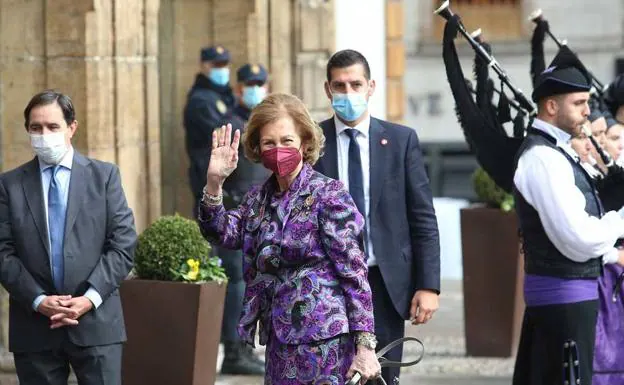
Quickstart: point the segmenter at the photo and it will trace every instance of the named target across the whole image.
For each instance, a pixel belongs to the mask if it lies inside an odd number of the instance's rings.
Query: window
[[[451,3],[451,10],[455,13],[460,15],[467,30],[471,32],[481,28],[487,41],[504,41],[517,40],[526,38],[526,33],[529,29],[527,18],[528,14],[524,15],[524,9],[522,5],[522,0],[453,0]],[[434,20],[431,26],[431,31],[427,34],[433,41],[440,41],[442,37],[445,21],[441,16],[434,15]],[[433,0],[433,9],[437,9],[442,1]]]

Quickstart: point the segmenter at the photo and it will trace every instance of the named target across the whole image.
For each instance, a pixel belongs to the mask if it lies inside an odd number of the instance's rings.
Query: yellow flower
[[[188,278],[191,280],[197,280],[197,277],[199,272],[198,268],[197,270],[193,269],[187,273]]]
[[[196,280],[198,276],[200,263],[198,260],[192,259],[187,259],[187,264],[190,268],[190,269],[187,274],[188,278],[191,280]]]

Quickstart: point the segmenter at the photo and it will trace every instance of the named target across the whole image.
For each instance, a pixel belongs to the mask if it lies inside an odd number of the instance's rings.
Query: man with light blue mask
[[[440,284],[440,252],[438,228],[430,188],[416,131],[407,127],[371,117],[368,106],[369,98],[374,95],[375,85],[368,62],[362,54],[353,50],[343,50],[334,54],[328,61],[325,90],[336,115],[320,123],[326,139],[324,153],[315,166],[316,170],[331,178],[341,180],[349,190],[357,207],[366,220],[364,244],[368,265],[368,278],[373,294],[376,342],[372,340],[366,348],[379,349],[404,336],[405,320],[409,319],[415,324],[423,324],[430,320],[437,309]],[[389,385],[399,378],[399,367],[382,367],[382,376]],[[388,360],[401,361],[402,349],[392,349],[385,356]]]
[[[229,64],[231,59],[229,51],[224,46],[216,45],[201,50],[200,57],[200,71],[196,76],[195,81],[187,96],[187,101],[184,111],[184,123],[186,138],[186,149],[190,160],[189,175],[191,189],[194,196],[196,208],[202,194],[202,189],[206,182],[206,174],[211,148],[212,133],[215,128],[227,123],[231,118],[236,101],[234,94],[229,84],[230,76]]]
[[[268,92],[268,74],[266,69],[261,64],[245,64],[238,69],[237,74],[237,84],[235,88],[235,93],[238,99],[238,105],[234,108],[234,113],[246,122],[249,118],[252,109],[264,99]]]
[[[71,367],[80,385],[110,384],[118,385],[122,383],[121,369],[123,344],[127,339],[120,296],[118,288],[131,271],[137,238],[133,214],[127,203],[119,169],[116,165],[82,155],[71,144],[78,127],[76,111],[70,97],[54,90],[45,90],[32,97],[24,111],[24,127],[36,156],[24,164],[0,174],[0,282],[9,294],[9,349],[13,354],[19,385],[67,385]]]

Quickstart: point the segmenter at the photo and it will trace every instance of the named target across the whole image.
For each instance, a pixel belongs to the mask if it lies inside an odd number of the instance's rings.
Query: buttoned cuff
[[[103,301],[101,295],[92,287],[90,287],[86,292],[84,295],[86,297],[91,301],[95,309],[96,309],[101,305]]]
[[[42,295],[37,296],[33,302],[33,310],[36,311],[37,311],[38,307],[41,303],[47,296],[44,294],[40,294]]]

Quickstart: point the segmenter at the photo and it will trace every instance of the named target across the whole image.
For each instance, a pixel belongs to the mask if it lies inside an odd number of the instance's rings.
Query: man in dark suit
[[[121,384],[121,367],[122,345],[126,338],[122,309],[118,288],[132,267],[136,236],[133,215],[126,202],[118,168],[111,164],[84,157],[73,149],[70,141],[77,129],[74,107],[69,97],[53,91],[45,91],[32,97],[24,112],[25,126],[36,155],[34,159],[13,170],[0,175],[0,281],[10,295],[9,349],[14,353],[16,370],[21,385],[56,385],[67,384],[71,364],[80,385],[102,384],[111,385]]]
[[[440,284],[440,259],[439,236],[430,187],[416,133],[413,129],[370,117],[368,109],[368,101],[375,91],[375,82],[371,79],[369,65],[365,57],[355,50],[345,50],[334,53],[327,65],[327,80],[324,88],[336,115],[320,124],[326,137],[325,154],[314,167],[321,173],[344,182],[359,209],[366,219],[365,244],[369,267],[369,280],[373,294],[374,315],[378,349],[404,336],[404,320],[410,319],[416,324],[426,323],[437,309]],[[390,385],[399,377],[399,368],[383,368],[382,377]],[[394,349],[385,356],[392,360],[402,360],[402,349]]]

